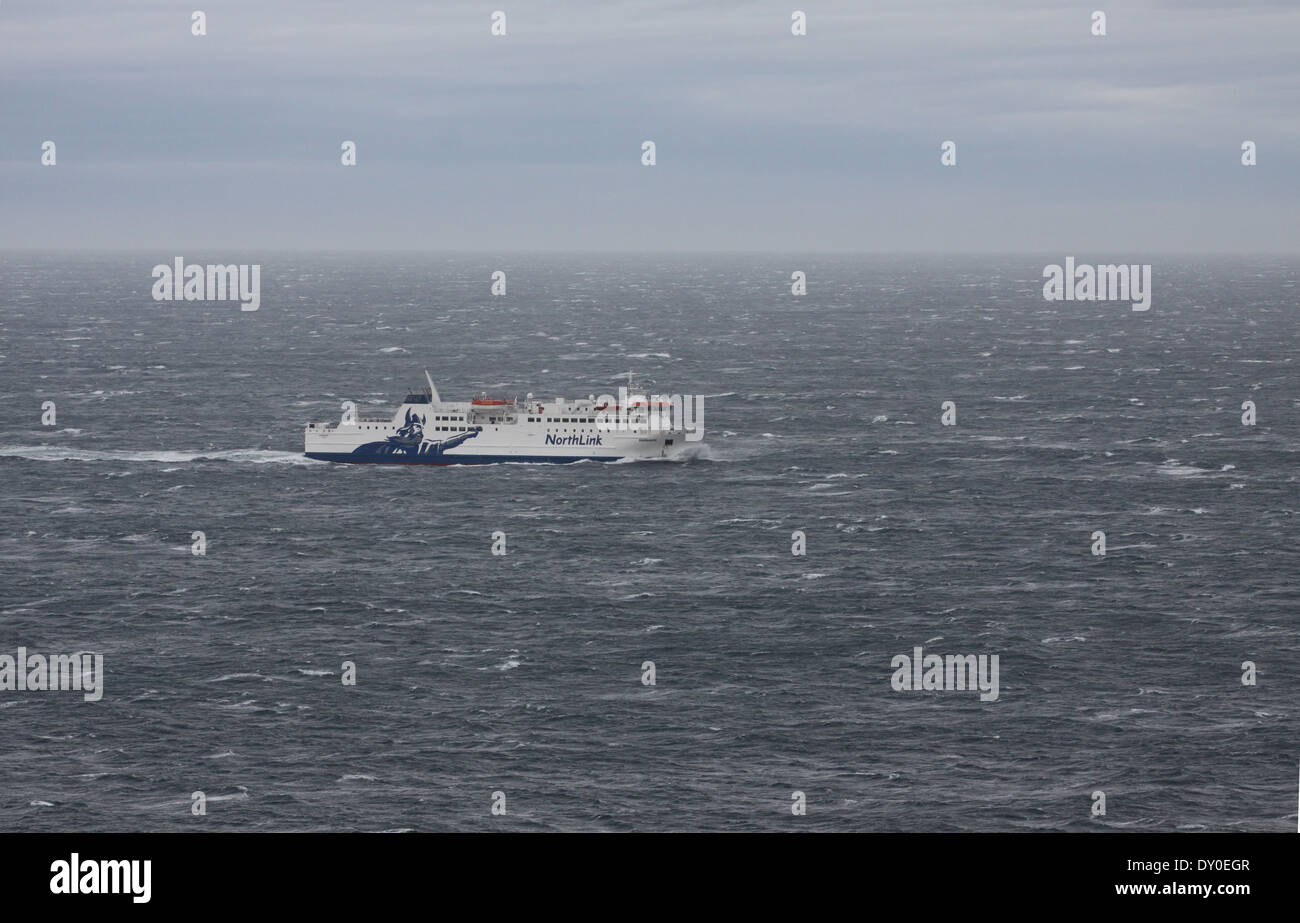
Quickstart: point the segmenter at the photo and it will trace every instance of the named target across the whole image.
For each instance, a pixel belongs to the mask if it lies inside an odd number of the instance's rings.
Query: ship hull
[[[624,460],[627,456],[554,456],[532,455],[446,455],[433,459],[396,456],[369,456],[362,454],[313,452],[309,451],[304,453],[307,458],[334,463],[442,466],[499,464],[503,463],[548,464],[570,464],[582,461],[612,462]],[[647,456],[648,460],[659,456]]]

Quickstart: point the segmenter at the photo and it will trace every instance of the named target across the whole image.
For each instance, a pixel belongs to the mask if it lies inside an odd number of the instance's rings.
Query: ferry
[[[466,402],[443,401],[427,369],[425,387],[410,390],[392,417],[360,417],[352,402],[345,402],[340,423],[308,422],[305,431],[305,456],[329,462],[445,465],[472,465],[510,462],[539,463],[668,459],[680,456],[703,437],[702,406],[692,420],[690,399],[673,401],[660,395],[646,395],[633,384],[631,372],[618,397],[592,395],[585,399],[536,400],[530,392],[524,400],[482,396]]]

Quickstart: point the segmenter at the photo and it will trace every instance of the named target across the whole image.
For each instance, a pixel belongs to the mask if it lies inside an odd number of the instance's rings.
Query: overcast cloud
[[[869,2],[435,2],[357,0],[0,0],[0,247],[91,247],[506,250],[1043,251],[1114,253],[1169,251],[1295,252],[1300,241],[1300,2],[987,2],[983,0],[873,0]],[[808,36],[790,35],[791,9],[808,12]],[[1107,37],[1090,35],[1091,10],[1107,11]],[[488,35],[494,8],[507,14],[508,36]],[[358,143],[358,166],[339,165],[343,140]],[[190,35],[190,12],[206,11],[208,36]],[[957,167],[938,163],[943,140],[958,144]],[[1258,144],[1258,167],[1239,163],[1244,139]],[[40,166],[41,142],[57,143],[57,167]],[[657,143],[657,166],[641,166],[641,142]]]

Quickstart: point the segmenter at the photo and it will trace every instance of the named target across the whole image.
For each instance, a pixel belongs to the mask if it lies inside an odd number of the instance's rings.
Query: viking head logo
[[[405,415],[405,425],[397,430],[397,436],[406,441],[420,442],[423,437],[423,426],[424,418],[414,413],[412,409],[408,408]]]
[[[423,424],[425,418],[418,415],[408,408],[405,415],[405,424],[397,430],[395,435],[389,437],[388,442],[399,449],[405,451],[415,450],[423,442]]]

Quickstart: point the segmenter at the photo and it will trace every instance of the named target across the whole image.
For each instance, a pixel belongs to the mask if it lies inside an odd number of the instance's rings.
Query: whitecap
[[[244,449],[197,451],[142,451],[81,449],[53,446],[0,446],[0,457],[16,457],[39,461],[132,462],[161,462],[168,463],[204,461],[228,461],[258,463],[329,464],[306,458],[302,453],[255,449]]]

